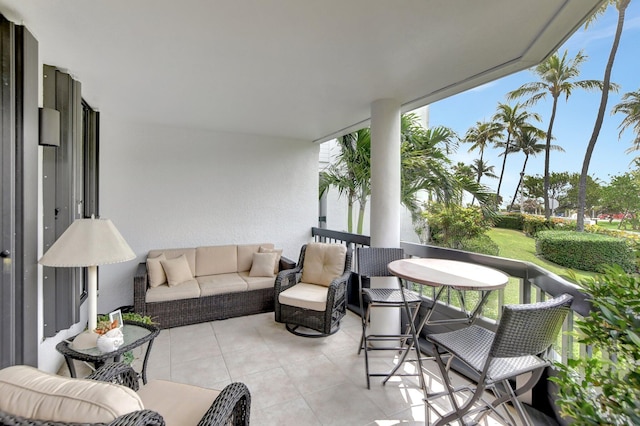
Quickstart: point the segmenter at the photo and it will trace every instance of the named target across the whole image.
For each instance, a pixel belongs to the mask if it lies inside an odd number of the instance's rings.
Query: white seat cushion
[[[138,395],[146,408],[158,412],[164,419],[167,426],[182,426],[197,425],[215,399],[220,393],[220,391],[179,383],[160,380],[152,380],[138,390]]]
[[[111,383],[87,379],[77,379],[50,374],[29,366],[18,365],[0,369],[0,410],[29,419],[37,419],[55,422],[84,423],[108,423],[125,414],[144,409],[143,403],[137,394],[127,387]]]
[[[171,287],[166,284],[160,285],[156,287],[147,289],[145,300],[148,303],[159,302],[183,299],[195,298],[200,297],[200,288],[196,279],[191,280]]]
[[[274,288],[275,281],[276,277],[275,276],[267,277],[251,277],[248,271],[238,273],[241,278],[246,282],[248,286],[248,290],[253,290],[269,288]]]
[[[239,274],[234,272],[235,273],[230,273],[202,276],[196,277],[201,290],[201,296],[204,297],[219,294],[247,291],[248,285],[246,281],[241,278]]]
[[[328,293],[328,287],[321,285],[306,283],[301,282],[286,290],[280,293],[278,299],[281,304],[322,312],[326,310],[327,297]]]

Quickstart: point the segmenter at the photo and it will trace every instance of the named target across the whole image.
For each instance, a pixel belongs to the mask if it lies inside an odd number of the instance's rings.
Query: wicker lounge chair
[[[346,312],[346,288],[351,275],[351,263],[352,255],[351,250],[340,244],[316,243],[310,243],[302,247],[296,268],[279,272],[275,285],[275,321],[286,324],[287,330],[297,335],[308,337],[321,337],[330,335],[338,331],[340,322]],[[317,333],[299,331],[298,327],[303,327],[319,332]]]
[[[103,366],[86,378],[121,385],[140,393],[139,398],[129,390],[116,386],[104,384],[99,387],[87,386],[92,381],[83,379],[64,378],[35,370],[31,367],[16,366],[14,372],[0,376],[0,390],[6,406],[0,405],[0,424],[5,425],[64,426],[79,426],[104,425],[108,423],[86,422],[86,418],[70,422],[47,419],[34,419],[22,417],[9,412],[9,408],[20,410],[14,406],[23,402],[22,409],[29,411],[41,409],[35,406],[63,413],[67,416],[81,416],[78,412],[96,414],[95,409],[85,407],[94,402],[101,414],[105,412],[112,413],[113,409],[108,407],[110,403],[122,407],[122,402],[141,401],[145,404],[151,399],[155,399],[155,405],[161,403],[163,398],[145,398],[144,394],[146,386],[153,386],[154,382],[159,384],[153,392],[160,390],[167,393],[165,400],[172,401],[163,408],[169,424],[187,425],[191,423],[181,416],[180,409],[188,409],[203,405],[198,402],[212,403],[200,419],[195,421],[199,426],[214,425],[249,426],[251,396],[245,384],[237,382],[229,384],[220,392],[172,382],[154,381],[139,390],[139,378],[131,367],[122,363],[111,363]],[[165,419],[156,411],[149,409],[145,408],[122,414],[107,424],[111,426],[158,426],[165,425]],[[39,382],[44,383],[43,388],[31,394],[23,387],[28,383],[33,385]],[[100,402],[91,400],[91,395],[96,395],[95,391],[110,394]],[[201,401],[184,403],[187,397]],[[204,399],[208,396],[217,394],[213,401]],[[32,398],[36,403],[24,402],[25,398]],[[193,417],[196,413],[184,413],[186,417]],[[175,410],[169,414],[166,410]]]

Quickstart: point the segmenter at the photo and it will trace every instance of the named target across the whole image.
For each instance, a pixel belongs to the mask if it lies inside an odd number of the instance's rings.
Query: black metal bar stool
[[[403,308],[409,321],[414,322],[420,307],[421,299],[418,295],[404,288],[400,289],[376,289],[363,287],[363,278],[382,277],[393,277],[386,267],[390,262],[404,258],[404,251],[400,248],[383,248],[369,247],[367,248],[358,248],[356,253],[357,259],[357,268],[359,279],[359,289],[362,324],[362,334],[358,354],[364,349],[365,355],[365,367],[368,390],[370,386],[370,377],[387,377],[383,383],[389,378],[389,372],[379,373],[371,373],[369,369],[368,351],[375,350],[397,351],[403,353],[400,363],[404,361],[408,353],[414,345],[406,345],[407,341],[412,338],[410,325],[405,329],[404,333],[396,334],[368,334],[367,329],[370,319],[371,309],[384,308]],[[375,341],[400,342],[397,346],[383,346],[369,345]],[[419,376],[421,385],[423,380],[422,373],[419,368],[416,374],[395,374],[401,376]],[[421,354],[417,354],[418,359]],[[366,311],[364,308],[366,302]]]

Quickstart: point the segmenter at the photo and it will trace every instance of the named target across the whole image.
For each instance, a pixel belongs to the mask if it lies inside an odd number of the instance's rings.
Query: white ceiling
[[[26,26],[38,40],[41,62],[66,69],[82,83],[83,97],[98,110],[146,122],[321,141],[367,124],[372,100],[393,97],[402,103],[404,112],[537,64],[573,33],[602,0],[153,0],[0,0],[0,10],[7,18]]]

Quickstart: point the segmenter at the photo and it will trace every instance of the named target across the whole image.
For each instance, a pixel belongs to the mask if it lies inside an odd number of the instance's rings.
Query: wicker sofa
[[[274,285],[277,273],[281,270],[294,268],[296,263],[280,255],[281,251],[274,249],[274,245],[270,243],[257,244],[204,246],[195,248],[159,249],[149,251],[147,261],[139,264],[134,279],[134,312],[150,316],[162,329],[209,321],[272,311],[274,307]]]
[[[0,369],[0,425],[64,426],[97,425],[121,426],[206,425],[214,426],[223,425],[244,426],[249,425],[251,398],[248,388],[241,382],[230,383],[221,391],[162,380],[154,380],[140,388],[137,375],[131,367],[122,363],[110,363],[100,368],[84,380],[59,376],[43,372],[33,367],[20,365]]]

